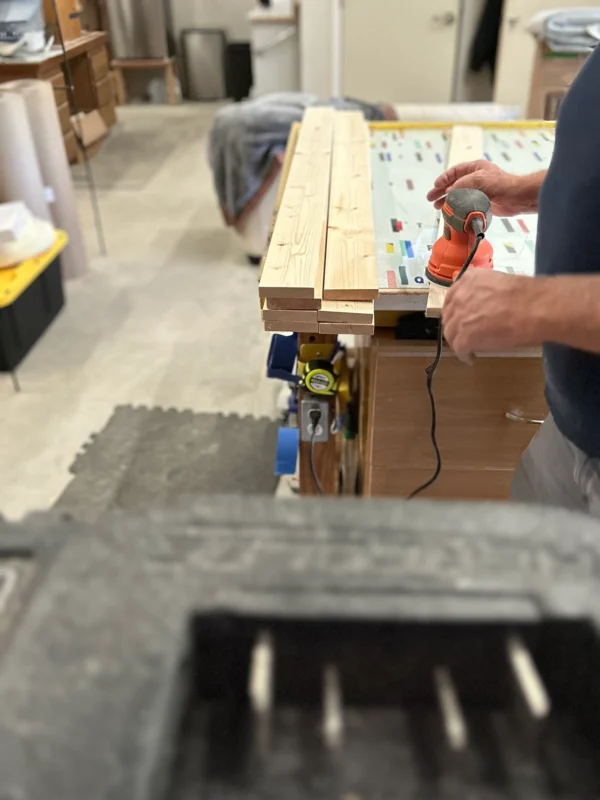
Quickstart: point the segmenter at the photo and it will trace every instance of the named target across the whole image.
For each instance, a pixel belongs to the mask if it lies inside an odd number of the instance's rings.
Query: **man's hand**
[[[511,175],[485,159],[460,164],[449,169],[437,178],[433,187],[426,197],[438,210],[442,207],[445,195],[451,190],[461,188],[470,188],[482,190],[490,200],[493,215],[505,217],[536,210],[539,191],[545,172],[524,176]]]
[[[536,279],[511,275],[482,268],[471,268],[448,290],[442,313],[446,340],[460,359],[468,362],[474,351],[485,352],[504,351],[523,346],[533,346],[543,343],[535,341],[536,333],[532,332],[531,313],[536,301]]]

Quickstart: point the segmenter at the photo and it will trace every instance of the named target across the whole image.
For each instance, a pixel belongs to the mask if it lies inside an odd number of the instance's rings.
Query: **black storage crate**
[[[60,256],[57,256],[41,274],[9,305],[0,308],[0,372],[12,371],[18,366],[49,326],[64,305],[64,297],[60,261]]]

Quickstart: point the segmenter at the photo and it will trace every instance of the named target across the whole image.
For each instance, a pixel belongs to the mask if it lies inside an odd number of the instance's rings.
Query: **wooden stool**
[[[130,69],[135,69],[139,70],[148,69],[163,69],[165,74],[165,78],[168,102],[171,105],[177,104],[175,61],[174,57],[158,59],[116,59],[111,62],[111,66],[115,74],[117,101],[119,105],[127,105],[127,95],[125,82],[123,76],[123,70]]]

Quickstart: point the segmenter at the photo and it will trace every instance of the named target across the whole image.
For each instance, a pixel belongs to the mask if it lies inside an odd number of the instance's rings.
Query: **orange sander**
[[[443,235],[433,245],[426,273],[429,280],[443,286],[449,286],[466,271],[469,266],[480,268],[493,268],[493,249],[490,243],[483,239],[492,219],[490,199],[481,191],[476,189],[455,189],[447,193],[442,210],[444,225]]]

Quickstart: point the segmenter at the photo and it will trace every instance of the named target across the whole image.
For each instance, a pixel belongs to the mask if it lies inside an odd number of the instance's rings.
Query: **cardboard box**
[[[109,69],[109,60],[107,51],[105,47],[102,48],[89,55],[90,66],[94,79],[98,83],[108,76]]]
[[[112,83],[110,77],[107,75],[103,80],[96,84],[96,95],[98,107],[104,106],[113,101],[113,96]]]
[[[560,104],[570,86],[587,58],[587,54],[556,53],[552,51],[544,44],[540,42],[537,47],[533,71],[528,112],[528,117],[533,119],[556,120]]]
[[[108,73],[111,83],[112,94],[116,106],[125,105],[125,101],[122,95],[123,88],[122,85],[123,77],[122,75],[118,75],[116,70],[112,70]]]
[[[70,164],[75,163],[78,159],[79,150],[75,134],[72,129],[70,132],[64,135],[64,142],[67,159]]]
[[[71,117],[70,108],[68,102],[65,102],[57,107],[58,114],[61,126],[61,129],[64,135],[72,132],[71,121]]]
[[[79,161],[83,160],[83,144],[87,152],[88,158],[93,158],[101,148],[103,141],[107,134],[108,129],[101,114],[96,109],[88,113],[81,113],[71,117],[71,125],[77,141],[78,157]]]
[[[111,102],[103,106],[98,109],[106,125],[109,129],[114,126],[117,122],[117,118],[115,104],[111,99]]]

